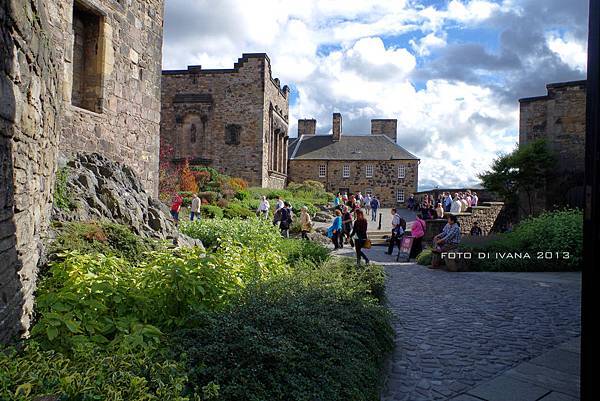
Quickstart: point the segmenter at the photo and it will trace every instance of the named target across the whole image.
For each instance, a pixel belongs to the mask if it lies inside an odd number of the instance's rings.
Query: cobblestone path
[[[557,345],[580,335],[580,276],[576,273],[557,274],[547,273],[452,273],[430,270],[419,265],[387,263],[386,270],[388,275],[387,290],[388,303],[394,314],[393,322],[396,332],[396,348],[392,356],[382,400],[427,400],[450,399],[522,362],[538,356]]]

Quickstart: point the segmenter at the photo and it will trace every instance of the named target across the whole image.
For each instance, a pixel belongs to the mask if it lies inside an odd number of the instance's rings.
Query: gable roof
[[[334,141],[331,135],[302,135],[301,137],[290,140],[288,149],[291,160],[419,160],[419,158],[412,154],[385,135],[342,135],[339,141]]]

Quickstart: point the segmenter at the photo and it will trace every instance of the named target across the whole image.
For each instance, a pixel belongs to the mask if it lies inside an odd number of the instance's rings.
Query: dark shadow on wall
[[[12,38],[14,31],[13,21],[11,17],[10,2],[2,1],[0,7],[0,343],[5,343],[19,337],[25,330],[21,322],[24,300],[22,285],[18,273],[22,266],[16,247],[17,234],[14,216],[14,180],[13,157],[13,140],[15,133],[15,121],[18,104],[14,94],[18,88],[13,80],[14,74],[12,62],[14,54],[14,44]]]

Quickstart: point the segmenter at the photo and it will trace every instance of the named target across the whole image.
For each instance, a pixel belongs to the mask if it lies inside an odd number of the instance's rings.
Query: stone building
[[[242,54],[232,69],[203,69],[199,66],[190,66],[185,70],[163,70],[162,87],[161,145],[173,150],[167,157],[176,162],[187,160],[193,165],[209,166],[229,175],[243,178],[252,186],[283,188],[286,182],[287,168],[289,101],[289,87],[281,87],[278,79],[272,77],[270,61],[265,53]]]
[[[321,181],[329,192],[370,193],[378,196],[383,206],[390,207],[403,204],[410,194],[417,191],[419,159],[397,144],[397,119],[371,119],[371,135],[354,135],[342,134],[342,116],[338,113],[333,113],[332,135],[316,135],[316,119],[298,120],[298,137],[290,142],[288,175],[289,181],[300,182],[307,180]]]
[[[163,0],[9,0],[0,3],[0,286],[0,342],[27,331],[32,310],[38,263],[43,252],[42,242],[49,223],[56,172],[60,160],[64,161],[77,152],[97,152],[132,167],[150,193],[157,193],[160,104],[160,72],[163,14]]]
[[[586,80],[547,84],[547,95],[520,99],[520,110],[519,143],[524,144],[537,139],[545,139],[551,151],[555,154],[557,161],[555,168],[551,171],[547,180],[545,190],[534,194],[534,213],[560,206],[583,207],[583,194],[585,163],[586,97]]]

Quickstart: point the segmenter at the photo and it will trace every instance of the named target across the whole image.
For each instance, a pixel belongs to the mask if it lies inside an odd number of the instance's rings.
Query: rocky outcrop
[[[174,244],[184,246],[200,245],[200,241],[191,238],[179,233],[174,223],[171,219],[169,209],[162,203],[147,193],[138,177],[130,167],[110,160],[99,154],[79,154],[64,167],[66,175],[62,190],[69,206],[61,209],[55,205],[53,211],[53,219],[61,221],[75,221],[106,220],[129,226],[138,235],[152,238],[172,240]]]

